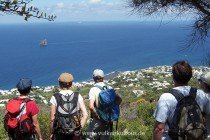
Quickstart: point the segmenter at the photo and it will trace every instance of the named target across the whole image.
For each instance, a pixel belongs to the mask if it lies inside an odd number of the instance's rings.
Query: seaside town
[[[0,140],[90,140],[159,140],[163,139],[196,140],[210,140],[210,52],[209,48],[210,40],[209,36],[210,24],[210,0],[176,0],[172,1],[166,0],[82,0],[60,1],[47,0],[43,1],[29,0],[1,0],[0,5],[1,18],[0,23],[1,30],[0,34],[1,38],[0,57],[4,61],[0,61],[1,68],[0,75],[1,79],[0,96]],[[95,67],[103,69],[95,69],[89,80],[85,78]],[[15,85],[10,79],[16,79],[21,78]],[[106,70],[115,71],[107,74]],[[55,76],[59,73],[59,77]],[[82,79],[85,81],[77,81]],[[12,87],[12,89],[4,90]]]
[[[142,81],[145,85],[149,86],[150,90],[160,90],[168,88],[172,84],[170,80],[171,80],[171,66],[158,66],[154,67],[151,67],[143,69],[131,71],[118,72],[120,71],[113,72],[105,76],[105,82],[110,85],[113,85],[115,88],[115,90],[122,89],[131,89],[133,94],[137,97],[141,96],[147,92],[144,86],[141,86]],[[36,98],[38,99],[43,103],[47,105],[48,103],[49,105],[49,99],[45,99],[44,93],[47,93],[51,92],[56,91],[58,87],[56,86],[49,86],[43,87],[37,86],[33,86],[33,91],[39,91],[39,93],[43,93],[44,94],[35,94],[37,95],[31,94],[30,97],[31,99],[35,99],[35,96],[39,96]],[[204,71],[210,70],[210,68],[208,67],[200,66],[198,67],[193,67],[193,76],[194,78],[198,78]],[[89,87],[95,83],[91,80],[87,81],[79,82],[73,82],[73,87],[78,89],[89,86]],[[6,90],[0,90],[0,95],[4,95],[4,97],[7,97],[7,95],[11,95],[15,96],[19,95],[19,93],[16,88],[12,88],[14,89]],[[0,107],[5,107],[5,105],[9,99],[10,98],[5,98],[0,100]],[[148,82],[143,82],[145,80]]]
[[[114,127],[118,127],[113,132],[112,138],[115,139],[122,138],[123,140],[142,139],[148,140],[152,138],[152,132],[154,124],[154,112],[156,104],[162,93],[168,92],[174,85],[172,78],[172,67],[164,65],[164,66],[149,67],[147,68],[129,71],[116,71],[109,73],[104,76],[104,82],[113,87],[114,87],[115,91],[120,94],[122,101],[119,107],[120,109],[120,114],[119,123],[114,123]],[[43,131],[43,138],[45,139],[49,138],[50,134],[49,128],[50,111],[49,109],[51,104],[50,100],[52,96],[60,91],[59,86],[55,85],[43,87],[34,85],[28,97],[33,100],[39,105],[40,109],[40,113],[39,117],[41,130]],[[89,92],[94,83],[93,79],[81,82],[73,82],[73,86],[71,88],[72,91],[79,92],[82,96],[84,100],[84,103],[87,109],[90,103],[89,96]],[[15,88],[9,90],[0,90],[0,94],[1,98],[0,103],[0,111],[3,113],[5,110],[6,105],[9,100],[20,95],[19,91]],[[201,74],[207,71],[210,71],[209,67],[200,66],[196,67],[192,67],[193,76],[188,84],[193,87],[199,87],[198,80],[201,76]],[[91,120],[90,115],[89,116],[83,130],[84,131],[83,140],[85,137],[85,133]],[[0,138],[6,138],[6,134],[2,124],[0,127],[0,131],[2,128],[2,133],[0,133]],[[3,120],[3,116],[0,114],[0,120]],[[87,113],[90,114],[90,111]]]

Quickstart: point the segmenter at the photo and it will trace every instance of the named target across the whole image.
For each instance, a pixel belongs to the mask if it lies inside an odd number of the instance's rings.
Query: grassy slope
[[[172,79],[169,77],[164,77],[164,75],[152,73],[147,74],[151,78],[141,78],[135,81],[130,81],[125,79],[135,79],[137,73],[133,73],[135,74],[129,76],[125,78],[121,77],[116,77],[108,82],[117,82],[111,86],[119,88],[118,92],[122,95],[123,101],[121,105],[121,114],[118,125],[118,132],[111,138],[117,140],[136,140],[134,139],[150,140],[152,136],[152,132],[154,121],[153,114],[155,107],[156,102],[161,93],[166,92],[171,88],[172,84]],[[39,117],[40,124],[42,133],[45,139],[49,138],[49,133],[50,113],[49,115],[50,106],[42,103],[38,95],[42,95],[49,101],[51,96],[57,91],[48,93],[44,93],[41,91],[35,90],[33,94],[37,95],[35,98],[40,107],[41,111]],[[155,78],[159,81],[167,81],[171,84],[166,88],[158,90],[148,85],[151,83],[153,78]],[[87,99],[90,86],[86,86],[79,89],[73,89],[79,91],[82,96]],[[3,128],[3,123],[0,123],[0,139],[2,140],[6,138],[6,134]],[[144,94],[138,97],[132,92],[134,90],[143,90]],[[190,85],[198,87],[197,82],[195,78],[192,78]],[[0,121],[3,121],[4,110],[2,108],[0,114]],[[85,100],[86,104],[88,110],[88,100]],[[131,84],[131,86],[127,85]]]

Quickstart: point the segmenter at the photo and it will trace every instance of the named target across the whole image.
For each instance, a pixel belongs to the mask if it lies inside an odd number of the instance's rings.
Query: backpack
[[[53,127],[54,131],[55,134],[68,135],[80,134],[81,127],[80,120],[80,112],[78,99],[79,93],[75,92],[73,94],[66,96],[63,95],[59,93],[54,94],[57,104],[56,110],[54,123]]]
[[[34,131],[34,127],[31,118],[27,115],[26,104],[31,100],[27,98],[23,99],[18,98],[14,98],[14,99],[9,100],[6,106],[6,110],[7,112],[4,118],[4,127],[7,132],[8,132],[9,136],[13,138],[14,139],[19,139],[22,137],[20,136],[32,135]]]
[[[116,93],[114,89],[110,89],[106,86],[102,87],[98,85],[96,85],[94,86],[98,88],[102,91],[99,93],[98,102],[98,107],[96,109],[97,114],[99,115],[100,119],[106,122],[110,122],[117,121],[119,117],[120,111],[119,105],[117,104],[116,103]]]
[[[177,102],[178,102],[175,110],[174,115],[172,119],[172,122],[169,123],[169,129],[168,133],[170,137],[174,140],[204,140],[206,136],[206,130],[204,122],[204,118],[201,110],[198,104],[195,99],[196,97],[197,89],[191,87],[190,91],[188,96],[185,96],[182,94],[177,90],[173,89],[171,90],[171,94],[176,98]]]

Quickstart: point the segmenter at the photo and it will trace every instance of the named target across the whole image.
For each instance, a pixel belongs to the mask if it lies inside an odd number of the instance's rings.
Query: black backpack
[[[177,104],[172,120],[172,122],[169,122],[169,129],[168,133],[171,139],[174,140],[204,140],[206,136],[206,130],[204,122],[204,118],[201,110],[195,99],[196,97],[197,89],[191,87],[190,92],[188,96],[185,96],[177,90],[173,89],[172,89],[170,93],[175,97],[178,103]]]
[[[55,135],[56,134],[60,134],[69,135],[80,134],[81,127],[80,120],[80,113],[78,99],[78,95],[80,95],[76,92],[73,93],[73,94],[66,96],[63,95],[59,93],[54,94],[54,96],[57,102],[56,112],[55,115],[54,125],[53,126]]]

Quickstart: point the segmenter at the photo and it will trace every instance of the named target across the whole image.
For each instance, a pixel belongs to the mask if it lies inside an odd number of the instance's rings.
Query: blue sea
[[[115,71],[135,70],[148,67],[162,65],[171,65],[177,61],[184,59],[189,61],[194,66],[198,66],[203,65],[203,61],[210,48],[209,38],[207,41],[202,47],[194,47],[190,49],[181,50],[185,47],[186,42],[190,39],[188,36],[191,30],[190,23],[178,22],[161,23],[159,22],[101,22],[57,23],[50,22],[50,23],[19,24],[1,25],[0,30],[0,89],[9,89],[14,88],[18,80],[25,77],[33,79],[33,85],[43,86],[52,85],[57,85],[58,76],[63,72],[68,72],[73,74],[76,82],[84,81],[92,78],[92,71],[97,68],[103,69],[105,73],[109,73]],[[39,42],[46,38],[48,41],[48,45],[44,47],[40,47]]]

